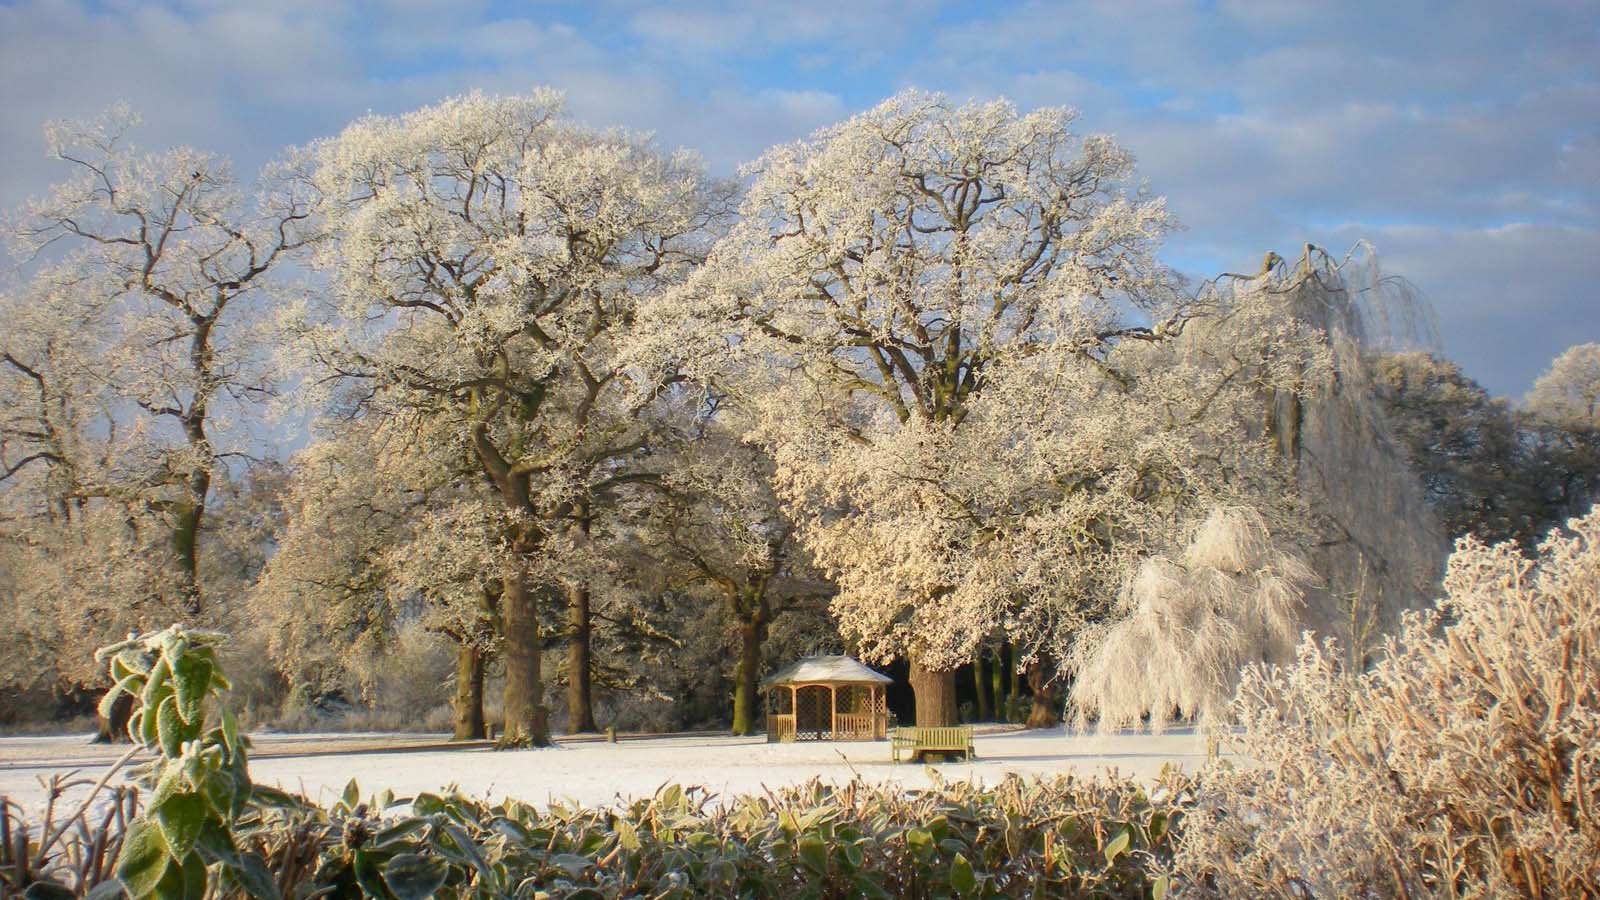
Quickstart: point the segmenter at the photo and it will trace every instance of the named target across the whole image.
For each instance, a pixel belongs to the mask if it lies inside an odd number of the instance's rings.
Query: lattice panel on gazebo
[[[840,739],[878,739],[886,729],[886,697],[883,691],[875,686],[867,685],[843,685],[838,688],[837,705],[837,714],[835,718],[835,738]]]
[[[832,693],[827,686],[802,686],[795,693],[795,737],[800,740],[819,740],[831,737],[833,726]]]

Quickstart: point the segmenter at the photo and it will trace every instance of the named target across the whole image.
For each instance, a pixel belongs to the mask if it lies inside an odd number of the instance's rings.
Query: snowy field
[[[325,803],[334,800],[353,777],[366,795],[390,788],[400,797],[455,787],[468,794],[492,799],[511,797],[542,805],[556,799],[594,805],[649,795],[664,783],[699,785],[716,794],[730,795],[801,783],[815,777],[836,783],[860,778],[912,788],[928,786],[935,774],[946,781],[996,782],[1008,773],[1049,776],[1067,771],[1090,777],[1110,769],[1139,778],[1152,778],[1169,762],[1191,771],[1204,764],[1204,745],[1191,733],[1093,735],[1051,730],[979,734],[975,741],[978,758],[972,762],[925,766],[891,763],[889,742],[767,744],[763,738],[739,738],[723,735],[626,739],[615,744],[589,740],[568,742],[551,749],[500,753],[486,748],[429,749],[441,736],[393,735],[257,736],[250,770],[256,782],[276,785]],[[0,738],[0,793],[32,808],[46,797],[41,781],[53,773],[76,771],[95,778],[116,752],[86,744],[84,738]],[[380,744],[397,749],[374,750]]]

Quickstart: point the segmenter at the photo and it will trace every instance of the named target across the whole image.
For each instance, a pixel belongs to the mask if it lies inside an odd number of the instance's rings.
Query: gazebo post
[[[838,713],[837,706],[837,685],[829,684],[832,708],[830,720],[830,740],[838,740],[837,717]]]
[[[881,739],[884,735],[880,733],[878,713],[879,705],[879,691],[883,689],[878,685],[872,685],[869,700],[869,709],[872,734],[872,739],[876,740]]]

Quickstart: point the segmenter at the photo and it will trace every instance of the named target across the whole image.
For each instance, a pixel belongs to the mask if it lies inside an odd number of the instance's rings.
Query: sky
[[[774,144],[800,139],[909,86],[945,92],[957,99],[1007,97],[1023,109],[1066,104],[1079,110],[1082,131],[1111,133],[1138,158],[1140,174],[1185,225],[1168,243],[1167,261],[1195,276],[1255,269],[1268,249],[1293,258],[1307,241],[1340,252],[1364,238],[1374,244],[1387,270],[1408,278],[1437,311],[1441,350],[1496,394],[1519,396],[1562,349],[1600,336],[1600,2],[1212,0],[1208,2],[963,3],[928,0],[636,4],[610,0],[511,3],[480,0],[184,0],[0,0],[0,209],[11,209],[64,175],[45,158],[41,126],[49,119],[85,117],[125,100],[144,116],[135,143],[150,149],[186,144],[229,155],[241,176],[255,171],[284,148],[336,133],[357,115],[404,112],[475,88],[506,95],[544,84],[563,90],[576,119],[654,132],[664,146],[698,149],[714,172],[729,174]]]

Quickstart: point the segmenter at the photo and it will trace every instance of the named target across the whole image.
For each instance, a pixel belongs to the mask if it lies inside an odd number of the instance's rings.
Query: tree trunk
[[[97,730],[94,743],[111,744],[132,742],[127,729],[134,707],[135,696],[124,692],[113,702],[110,719],[97,715]]]
[[[1005,665],[1002,645],[996,644],[991,649],[994,655],[994,664],[991,670],[992,696],[995,709],[995,718],[1002,722],[1008,721],[1008,706],[1007,699],[1004,689],[1004,671]]]
[[[766,624],[759,614],[754,617],[740,622],[740,654],[736,668],[732,731],[733,735],[751,735],[756,733],[756,709],[759,686],[758,682],[762,645],[765,636]]]
[[[984,670],[984,649],[980,646],[973,658],[972,665],[976,695],[976,721],[991,721],[991,708],[987,682]]]
[[[1050,728],[1060,724],[1060,708],[1061,704],[1058,690],[1051,680],[1050,667],[1040,658],[1027,671],[1027,681],[1032,694],[1032,703],[1027,723],[1027,728]]]
[[[956,694],[955,675],[954,671],[936,671],[923,667],[917,655],[912,654],[910,664],[910,682],[914,693],[915,725],[923,727],[951,726],[959,724],[959,713]]]
[[[172,548],[175,559],[176,592],[185,615],[193,621],[198,618],[203,609],[199,577],[199,534],[205,510],[203,497],[209,486],[209,473],[197,472],[190,478],[190,488],[200,500],[196,502],[192,499],[177,502],[173,505]]]
[[[544,695],[539,597],[529,582],[528,574],[520,568],[504,582],[500,606],[506,664],[506,676],[503,694],[504,729],[498,745],[503,748],[551,745]],[[519,514],[536,512],[531,497],[527,475],[516,472],[490,440],[486,422],[473,422],[470,433],[474,449],[488,476],[495,485],[508,509]],[[525,523],[515,533],[511,551],[520,563],[539,545],[535,535]]]
[[[483,653],[476,645],[469,642],[458,645],[458,653],[454,702],[454,724],[452,740],[480,740],[486,737],[486,728],[483,705],[484,672],[485,668]]]
[[[551,746],[547,712],[543,700],[541,641],[537,595],[528,582],[527,574],[519,572],[506,581],[502,602],[503,624],[505,636],[506,679],[503,697],[505,723],[500,747]]]
[[[1009,680],[1008,695],[1013,698],[1021,696],[1021,684],[1015,645],[1007,644],[1002,648],[1005,655]]]
[[[568,674],[567,697],[569,733],[587,733],[598,732],[592,705],[592,623],[590,590],[585,586],[572,585],[568,589]]]

